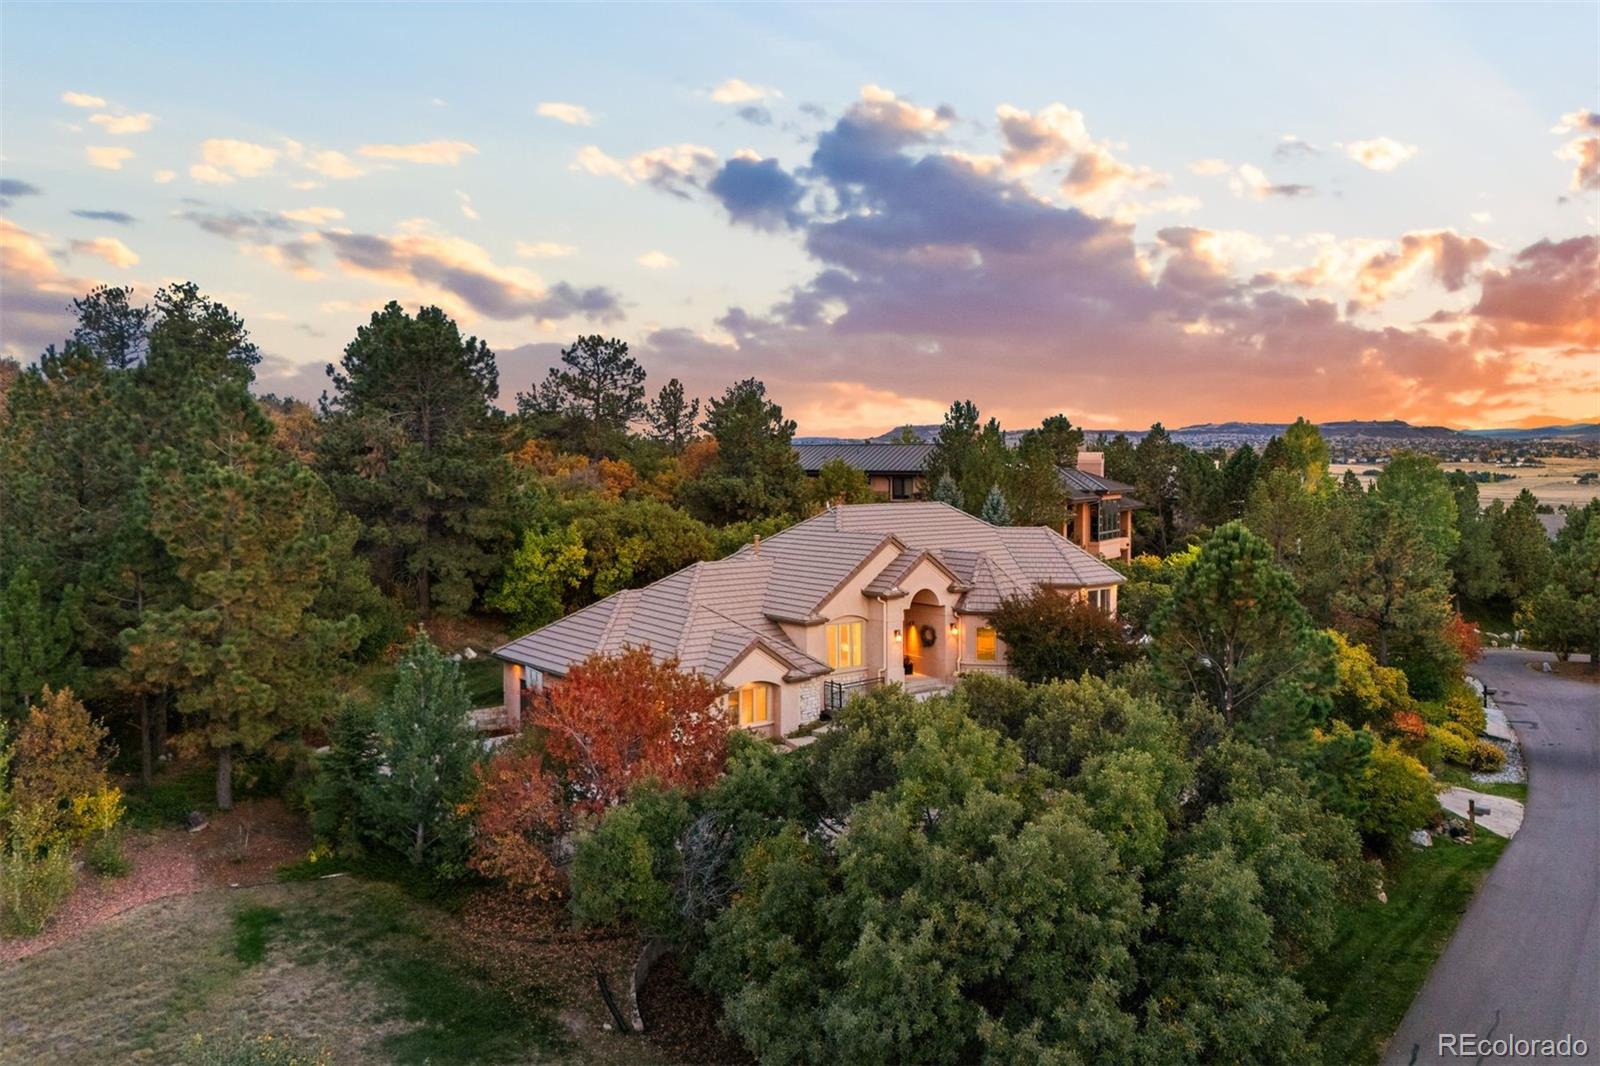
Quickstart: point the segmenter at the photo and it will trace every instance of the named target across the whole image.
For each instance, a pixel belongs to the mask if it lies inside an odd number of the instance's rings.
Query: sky
[[[937,422],[952,400],[969,399],[1013,429],[1058,412],[1093,428],[1210,421],[1375,418],[1476,427],[1596,420],[1600,410],[1600,5],[468,5],[6,5],[0,6],[0,351],[26,363],[69,330],[68,302],[96,284],[132,285],[142,294],[187,278],[243,316],[263,353],[257,388],[314,400],[354,330],[387,301],[442,307],[498,353],[502,404],[531,387],[576,335],[598,332],[626,340],[657,388],[675,375],[700,397],[757,376],[805,434],[870,435],[907,422]]]

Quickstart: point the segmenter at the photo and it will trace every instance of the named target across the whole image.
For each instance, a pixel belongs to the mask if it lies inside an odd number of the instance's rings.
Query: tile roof
[[[642,589],[623,591],[495,649],[497,657],[558,675],[593,652],[613,653],[629,646],[649,646],[659,659],[676,658],[685,666],[717,678],[755,646],[783,662],[791,679],[818,676],[830,669],[795,646],[778,623],[814,624],[823,621],[816,613],[838,589],[890,549],[896,554],[866,585],[867,595],[900,596],[896,583],[927,557],[951,575],[960,610],[979,614],[994,610],[1005,597],[1027,594],[1038,587],[1068,588],[1117,584],[1124,580],[1113,568],[1045,527],[995,527],[941,502],[904,502],[843,506],[827,511],[721,560],[695,564]]]
[[[793,445],[802,468],[809,474],[815,474],[831,459],[841,459],[849,465],[869,473],[911,475],[922,475],[928,456],[934,451],[934,444],[881,444],[818,443]]]

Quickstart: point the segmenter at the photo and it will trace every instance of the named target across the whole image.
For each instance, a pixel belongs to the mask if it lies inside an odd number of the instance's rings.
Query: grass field
[[[264,1037],[323,1054],[337,1063],[507,1063],[567,1061],[575,1050],[550,1006],[514,1001],[471,964],[453,955],[432,911],[392,886],[348,878],[209,891],[163,900],[115,918],[75,939],[0,970],[0,1063],[180,1062],[198,1057],[195,1047]]]
[[[1600,484],[1577,485],[1576,481],[1580,474],[1590,471],[1600,471],[1600,459],[1547,457],[1540,460],[1546,465],[1541,467],[1525,468],[1509,467],[1491,463],[1441,463],[1444,470],[1492,472],[1507,475],[1507,479],[1478,485],[1480,503],[1486,505],[1495,500],[1511,501],[1525,488],[1530,489],[1540,502],[1556,507],[1564,505],[1581,507],[1600,496]],[[1341,478],[1346,470],[1354,470],[1359,477],[1366,470],[1375,468],[1370,464],[1333,464],[1329,470],[1335,478]],[[1363,481],[1370,485],[1372,478],[1363,476]]]
[[[1322,1048],[1322,1061],[1330,1066],[1356,1066],[1378,1062],[1383,1044],[1398,1026],[1478,888],[1506,846],[1505,840],[1480,828],[1476,844],[1463,845],[1441,840],[1428,849],[1415,849],[1395,860],[1386,883],[1388,903],[1372,900],[1342,907],[1334,947],[1302,968],[1300,975],[1309,995],[1327,1005],[1328,1011],[1312,1033]]]

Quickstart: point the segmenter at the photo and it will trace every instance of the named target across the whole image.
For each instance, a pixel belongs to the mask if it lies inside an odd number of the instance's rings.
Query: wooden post
[[[1469,822],[1468,843],[1475,843],[1476,816],[1480,814],[1487,815],[1492,811],[1485,807],[1479,807],[1475,799],[1469,799],[1468,812]]]

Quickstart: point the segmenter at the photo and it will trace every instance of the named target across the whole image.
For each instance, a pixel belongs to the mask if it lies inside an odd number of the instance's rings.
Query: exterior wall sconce
[[[902,632],[900,628],[895,628],[893,632],[893,638],[896,643],[900,643],[902,640]]]
[[[952,638],[956,638],[959,634],[959,620],[953,620],[949,627],[949,634]]]

